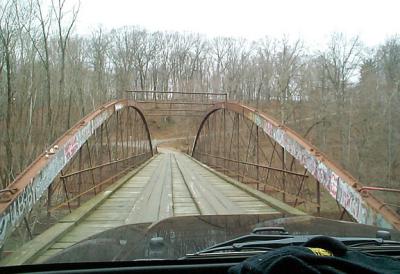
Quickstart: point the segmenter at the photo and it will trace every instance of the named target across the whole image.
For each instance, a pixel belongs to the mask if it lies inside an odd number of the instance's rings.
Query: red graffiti
[[[78,148],[78,145],[76,136],[75,135],[72,139],[67,142],[64,148],[64,153],[66,162],[73,157],[73,155],[77,152]]]

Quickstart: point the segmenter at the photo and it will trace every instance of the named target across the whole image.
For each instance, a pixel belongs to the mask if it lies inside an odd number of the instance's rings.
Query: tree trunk
[[[12,138],[12,129],[11,124],[13,95],[12,93],[11,78],[11,64],[10,55],[9,42],[7,41],[5,50],[6,72],[7,96],[6,124],[6,138],[5,142],[6,156],[6,160],[7,164],[6,169],[7,174],[6,175],[6,182],[7,186],[11,181],[12,183],[13,163]]]

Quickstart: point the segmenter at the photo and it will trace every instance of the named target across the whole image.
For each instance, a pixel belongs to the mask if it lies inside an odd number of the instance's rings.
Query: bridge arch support
[[[49,215],[56,210],[71,212],[71,208],[80,206],[81,202],[87,200],[130,170],[153,156],[153,149],[149,129],[143,113],[137,103],[131,100],[114,100],[98,108],[77,123],[59,138],[29,166],[5,189],[0,191],[0,246],[2,246],[7,238],[22,222],[25,226],[31,237],[29,213],[36,208],[39,215],[44,206],[48,208],[44,211]],[[37,216],[34,218],[41,218],[44,216]]]
[[[312,199],[307,199],[308,193],[319,191],[322,186],[343,209],[342,218],[345,211],[359,223],[380,226],[378,227],[400,229],[400,216],[392,209],[365,190],[362,184],[337,164],[331,160],[314,146],[289,127],[283,125],[270,116],[255,109],[238,103],[226,102],[220,102],[212,106],[205,115],[200,125],[192,147],[192,156],[209,165],[223,171],[247,184],[252,184],[260,190],[280,195],[284,201],[296,206],[304,202],[313,204],[319,209],[321,202],[319,197]],[[313,190],[306,183],[311,179],[317,180]],[[266,135],[263,141],[260,134]]]

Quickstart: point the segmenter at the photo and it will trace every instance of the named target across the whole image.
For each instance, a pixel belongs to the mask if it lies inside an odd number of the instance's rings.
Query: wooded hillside
[[[145,90],[203,92],[227,92],[230,100],[237,100],[257,107],[273,115],[305,136],[324,152],[340,163],[366,185],[399,187],[400,163],[400,37],[395,36],[376,48],[366,48],[358,37],[347,37],[340,33],[332,33],[330,41],[323,50],[309,50],[306,42],[287,38],[253,41],[224,37],[213,38],[191,33],[150,32],[138,27],[126,27],[109,31],[100,28],[94,29],[91,35],[83,36],[74,33],[74,26],[79,13],[79,6],[67,10],[64,0],[54,0],[50,6],[45,5],[39,0],[0,0],[0,172],[1,188],[5,187],[40,153],[84,115],[110,99],[127,97],[126,90]]]

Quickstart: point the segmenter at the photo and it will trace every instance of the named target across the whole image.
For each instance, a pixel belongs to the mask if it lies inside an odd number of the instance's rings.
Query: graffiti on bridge
[[[326,165],[323,158],[310,151],[287,134],[285,128],[277,124],[274,124],[261,116],[256,112],[246,111],[243,115],[265,131],[264,132],[272,138],[290,154],[300,162],[307,170],[311,174],[315,177],[318,181],[340,205],[344,207],[351,216],[360,223],[374,225],[387,228],[392,228],[392,225],[383,218],[379,213],[374,211],[366,205],[362,198],[360,193],[347,181],[334,170]]]
[[[34,176],[17,197],[0,216],[0,246],[3,244],[5,239],[12,229],[18,226],[24,216],[31,211],[34,205],[48,188],[53,181],[70,160],[94,132],[102,124],[114,113],[110,110],[101,113],[84,125],[59,148],[55,152],[48,160],[45,166]],[[115,110],[117,110],[117,106],[115,106]]]

